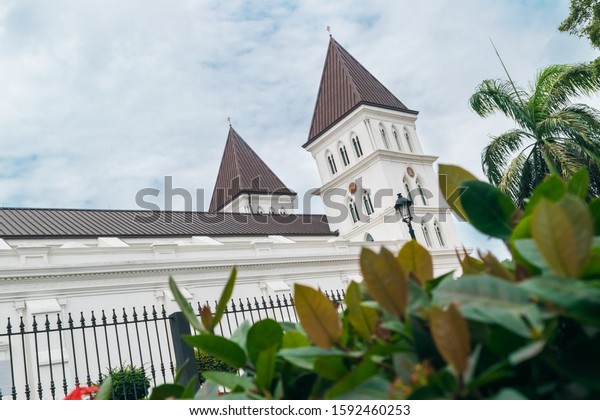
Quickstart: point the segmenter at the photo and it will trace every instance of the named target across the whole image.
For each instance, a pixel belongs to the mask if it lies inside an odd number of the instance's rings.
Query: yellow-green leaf
[[[209,305],[204,305],[201,310],[200,312],[200,316],[203,326],[208,330],[212,330],[213,324],[213,319],[212,312]]]
[[[568,192],[582,199],[586,198],[589,186],[589,173],[588,169],[584,167],[572,175],[567,188]]]
[[[371,296],[387,311],[394,316],[399,317],[404,315],[408,304],[408,282],[406,274],[392,253],[383,247],[380,254],[363,247],[360,258],[360,263],[364,281]]]
[[[233,267],[228,280],[224,287],[218,302],[210,329],[212,332],[219,323],[224,312],[225,312],[227,304],[230,300],[232,295],[237,273],[236,267]]]
[[[532,235],[537,247],[552,270],[559,275],[576,278],[582,273],[590,256],[594,227],[592,217],[585,203],[580,199],[568,193],[559,202],[553,202],[546,200],[540,202],[534,212],[532,226]]]
[[[509,281],[515,281],[515,277],[514,274],[501,264],[499,260],[490,252],[483,254],[479,251],[479,255],[486,269],[486,272],[495,276],[501,278],[505,279]]]
[[[402,247],[397,257],[399,263],[403,269],[417,280],[422,285],[433,278],[433,264],[431,254],[415,240],[411,240]]]
[[[321,292],[306,286],[295,284],[294,289],[294,295],[296,311],[301,325],[309,337],[318,347],[325,348],[329,348],[338,342],[341,337],[342,333],[341,323],[336,309],[331,301]]]
[[[466,214],[461,203],[460,198],[464,190],[460,187],[463,182],[477,179],[474,175],[462,168],[454,165],[439,164],[438,174],[440,189],[447,202],[458,217],[467,220]]]
[[[467,371],[470,351],[470,337],[467,323],[458,309],[456,303],[451,303],[446,311],[438,307],[432,307],[430,313],[430,328],[436,346],[443,359],[454,368],[457,373],[461,375]]]
[[[186,319],[195,330],[200,331],[207,331],[204,327],[199,321],[196,314],[185,297],[183,295],[179,289],[175,281],[172,277],[169,277],[169,287],[179,306]]]
[[[360,296],[360,287],[358,283],[352,281],[346,292],[345,300],[348,311],[348,315],[350,323],[357,331],[361,335],[368,340],[373,336],[378,318],[377,311],[373,308],[362,306]]]

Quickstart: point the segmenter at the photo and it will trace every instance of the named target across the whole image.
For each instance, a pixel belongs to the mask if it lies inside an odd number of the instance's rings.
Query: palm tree
[[[510,77],[506,80],[484,80],[470,99],[470,105],[478,115],[485,117],[499,111],[516,122],[516,128],[499,135],[491,137],[491,141],[482,152],[482,168],[490,182],[508,194],[518,207],[523,207],[526,199],[547,174],[554,174],[568,180],[573,173],[583,167],[590,168],[590,195],[597,196],[600,192],[600,112],[586,105],[572,103],[571,98],[583,95],[590,95],[600,89],[600,73],[590,64],[552,65],[539,71],[528,92],[517,88]]]

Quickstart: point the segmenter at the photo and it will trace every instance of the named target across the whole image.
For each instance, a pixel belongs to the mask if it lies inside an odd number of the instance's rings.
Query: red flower
[[[64,400],[87,400],[92,399],[98,391],[98,387],[94,386],[90,386],[88,387],[77,387],[66,396]]]

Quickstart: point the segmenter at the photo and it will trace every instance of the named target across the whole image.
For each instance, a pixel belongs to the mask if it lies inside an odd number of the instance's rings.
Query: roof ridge
[[[360,91],[354,79],[346,61],[342,56],[341,52],[347,52],[332,36],[332,42],[337,50],[338,54],[338,61],[340,61],[345,70],[345,72],[353,89],[355,93],[359,98],[359,102],[362,101],[362,96]]]

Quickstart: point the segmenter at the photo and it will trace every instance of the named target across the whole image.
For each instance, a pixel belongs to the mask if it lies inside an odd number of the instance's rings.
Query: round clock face
[[[406,172],[407,170],[407,174],[411,177],[414,177],[415,174],[413,169],[411,167],[407,167]]]
[[[354,194],[356,192],[357,188],[357,186],[355,182],[351,182],[349,185],[348,189],[351,194]]]

